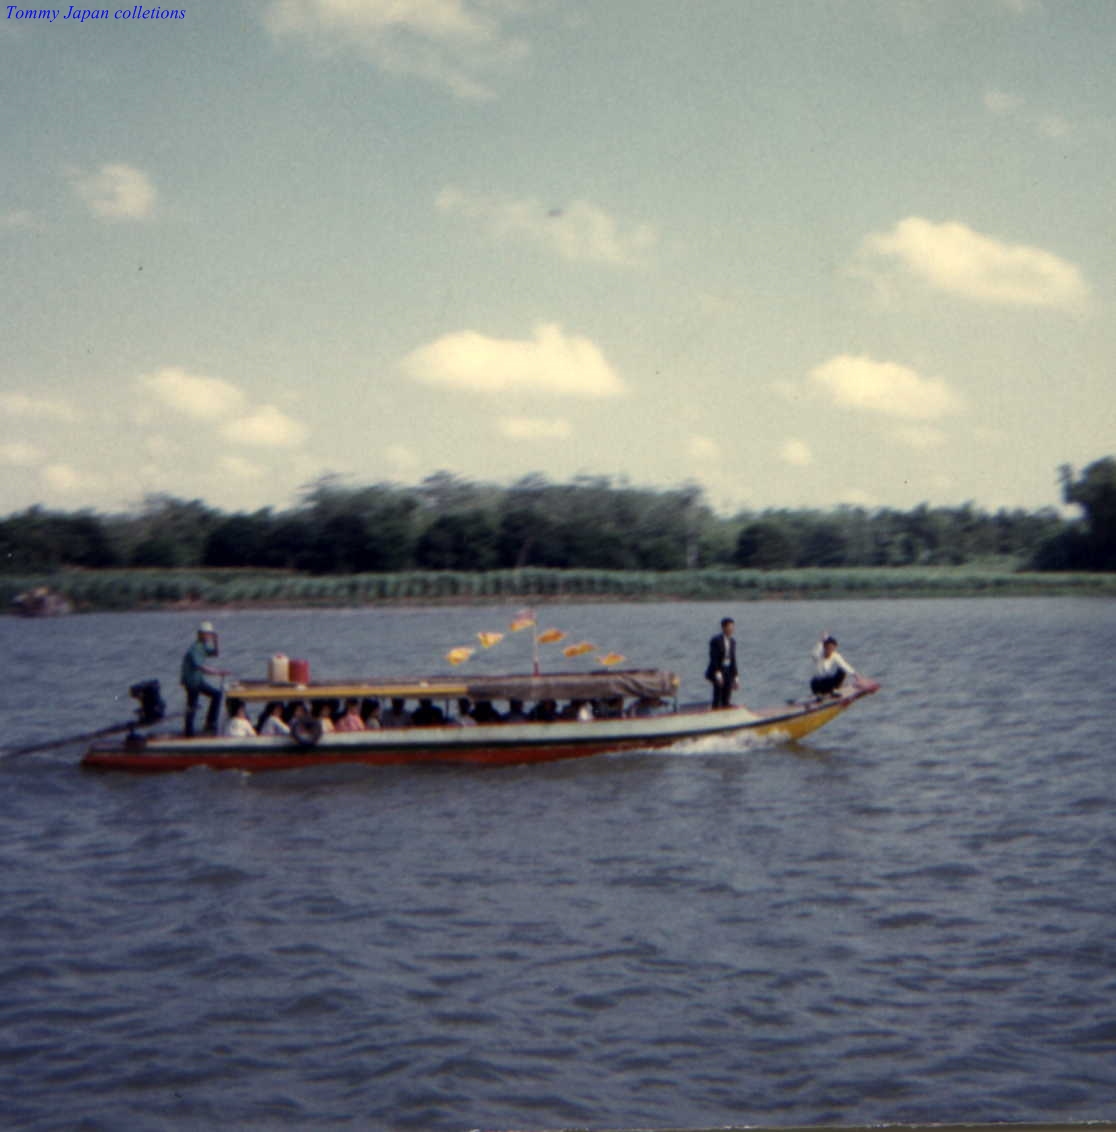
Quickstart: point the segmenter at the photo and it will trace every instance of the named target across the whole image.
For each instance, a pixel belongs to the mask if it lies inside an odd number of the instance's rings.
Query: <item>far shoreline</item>
[[[0,575],[0,603],[10,614],[27,613],[27,594],[49,594],[41,614],[146,611],[213,612],[247,610],[395,608],[615,603],[921,599],[995,597],[1116,597],[1116,573],[1045,573],[976,566],[809,568],[764,571],[715,569],[668,572],[625,572],[532,568],[472,574],[449,572],[404,572],[392,574],[315,575],[245,570],[69,570],[32,575]]]

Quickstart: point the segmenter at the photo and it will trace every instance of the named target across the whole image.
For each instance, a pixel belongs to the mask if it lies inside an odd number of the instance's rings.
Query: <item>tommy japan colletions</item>
[[[14,20],[32,19],[53,22],[59,18],[81,22],[97,19],[109,19],[110,9],[86,9],[70,5],[64,15],[61,9],[21,8],[15,5],[7,5],[7,19]],[[131,8],[118,9],[110,17],[117,20],[164,19],[184,19],[186,15],[185,9],[146,8],[141,5],[136,5]]]

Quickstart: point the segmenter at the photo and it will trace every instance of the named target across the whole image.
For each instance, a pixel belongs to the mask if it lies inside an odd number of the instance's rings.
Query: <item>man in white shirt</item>
[[[813,656],[815,667],[815,674],[811,681],[811,690],[816,696],[837,695],[846,678],[857,679],[857,674],[853,668],[837,650],[838,641],[830,635],[825,635],[814,649]]]

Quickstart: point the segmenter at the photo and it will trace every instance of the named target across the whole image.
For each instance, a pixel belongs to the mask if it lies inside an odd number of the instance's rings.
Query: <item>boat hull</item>
[[[799,740],[829,722],[857,700],[877,690],[875,685],[866,685],[838,698],[794,704],[759,712],[743,708],[683,711],[646,718],[607,719],[579,722],[493,724],[470,727],[449,726],[325,734],[317,744],[304,746],[285,736],[243,738],[160,736],[94,743],[81,761],[87,768],[150,772],[179,771],[199,767],[252,772],[350,764],[379,766],[420,765],[504,766],[547,762],[617,752],[663,748],[681,743],[747,734],[770,742]]]

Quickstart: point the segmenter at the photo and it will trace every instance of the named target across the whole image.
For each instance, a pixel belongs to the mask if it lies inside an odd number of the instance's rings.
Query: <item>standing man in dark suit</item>
[[[721,622],[721,632],[710,639],[709,646],[709,663],[704,676],[713,684],[712,709],[731,707],[731,696],[734,689],[739,687],[739,683],[734,634],[735,623],[732,618],[726,617]]]

